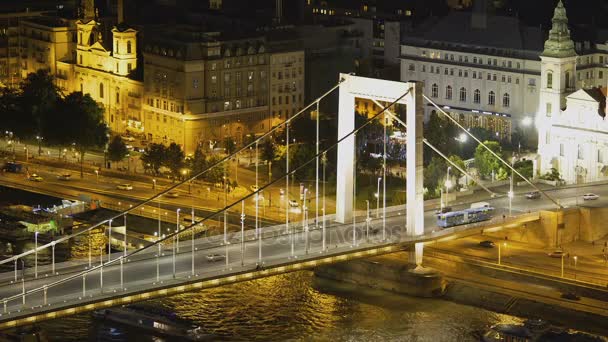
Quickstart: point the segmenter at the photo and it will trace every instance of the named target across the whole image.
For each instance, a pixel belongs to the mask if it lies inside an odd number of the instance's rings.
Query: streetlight
[[[468,138],[468,135],[464,133],[462,133],[458,136],[460,137],[457,139],[459,142],[463,143],[467,142]]]
[[[99,178],[99,172],[98,170],[94,170],[94,171],[96,175],[96,181],[98,184]]]
[[[42,153],[41,146],[41,142],[43,139],[43,137],[41,136],[36,136],[36,138],[38,142],[38,154],[41,155]]]
[[[451,166],[448,166],[447,170],[447,174],[445,183],[446,191],[446,197],[445,204],[447,208],[449,201],[449,190],[452,186],[452,183],[450,178],[450,174]]]
[[[382,178],[380,177],[378,177],[377,182],[377,191],[375,194],[376,199],[377,203],[376,218],[379,218],[379,207],[380,189],[380,183],[382,180]]]
[[[156,187],[156,179],[154,179],[152,180],[153,184],[153,191]]]
[[[501,265],[501,245],[499,242],[498,247],[498,265]],[[502,245],[506,248],[507,247],[507,243],[505,241]]]
[[[177,241],[176,245],[177,253],[179,253],[179,238],[180,224],[179,226],[180,218],[180,214],[181,208],[178,208],[176,211],[176,223]],[[192,219],[193,219],[194,222],[194,216]]]
[[[577,256],[573,256],[574,262],[575,271],[574,274],[574,278],[576,281],[577,271],[577,258],[578,260]]]
[[[35,233],[35,278],[37,278],[38,274],[38,236],[39,232],[37,230]]]

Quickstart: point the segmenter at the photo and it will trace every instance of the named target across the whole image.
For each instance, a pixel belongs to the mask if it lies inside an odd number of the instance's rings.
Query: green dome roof
[[[570,31],[568,27],[568,20],[565,8],[561,0],[559,0],[552,19],[552,28],[550,31],[548,40],[546,41],[544,50],[541,56],[562,58],[560,57],[570,57],[577,56],[574,47],[574,43],[570,36]]]

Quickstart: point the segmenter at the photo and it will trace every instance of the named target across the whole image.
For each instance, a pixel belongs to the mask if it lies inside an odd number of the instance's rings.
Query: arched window
[[[495,93],[492,91],[490,91],[488,97],[488,104],[491,105],[495,105]]]
[[[446,89],[446,98],[447,100],[451,100],[452,98],[452,88],[451,86],[447,86]]]
[[[553,74],[552,72],[548,72],[547,77],[547,87],[548,89],[552,89],[553,83]]]
[[[479,104],[480,102],[480,90],[478,89],[477,88],[474,92],[474,102],[475,104]]]
[[[127,41],[127,54],[131,54],[132,49],[131,48],[131,41]]]
[[[460,89],[460,101],[462,102],[466,102],[467,98],[467,92],[465,88],[463,87],[461,88]]]
[[[100,98],[104,98],[104,88],[103,83],[100,83],[99,86],[99,96]]]
[[[438,96],[438,86],[437,84],[433,84],[432,87],[432,92],[431,96],[434,98],[437,98]]]
[[[510,95],[507,93],[506,92],[503,96],[503,107],[507,108],[510,107]]]

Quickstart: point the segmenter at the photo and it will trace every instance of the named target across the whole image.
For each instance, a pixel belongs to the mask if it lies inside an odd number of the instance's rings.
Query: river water
[[[518,318],[438,299],[419,299],[317,278],[310,271],[304,271],[166,298],[146,303],[177,313],[179,317],[192,320],[201,326],[206,332],[217,336],[217,340],[236,341],[252,340],[267,341],[301,340],[318,341],[479,341],[476,332],[483,330],[486,326],[500,322],[522,322]],[[52,341],[173,341],[170,339],[146,335],[139,331],[114,324],[95,321],[87,314],[44,323],[42,326]]]

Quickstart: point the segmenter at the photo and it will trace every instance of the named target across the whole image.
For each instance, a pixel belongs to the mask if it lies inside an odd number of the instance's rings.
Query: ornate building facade
[[[592,56],[579,56],[575,50],[575,45],[571,38],[566,11],[560,0],[554,12],[550,34],[541,57],[541,77],[540,106],[536,119],[539,136],[538,153],[540,161],[540,173],[547,173],[554,167],[567,183],[582,183],[608,179],[608,124],[606,120],[606,87],[594,87],[595,83],[584,83],[590,78],[586,77],[580,82],[581,74],[586,76],[593,72],[592,68],[577,69],[578,61],[582,59],[584,64],[591,64]],[[599,69],[596,75],[599,77],[603,70]],[[605,55],[600,54],[602,61]]]

